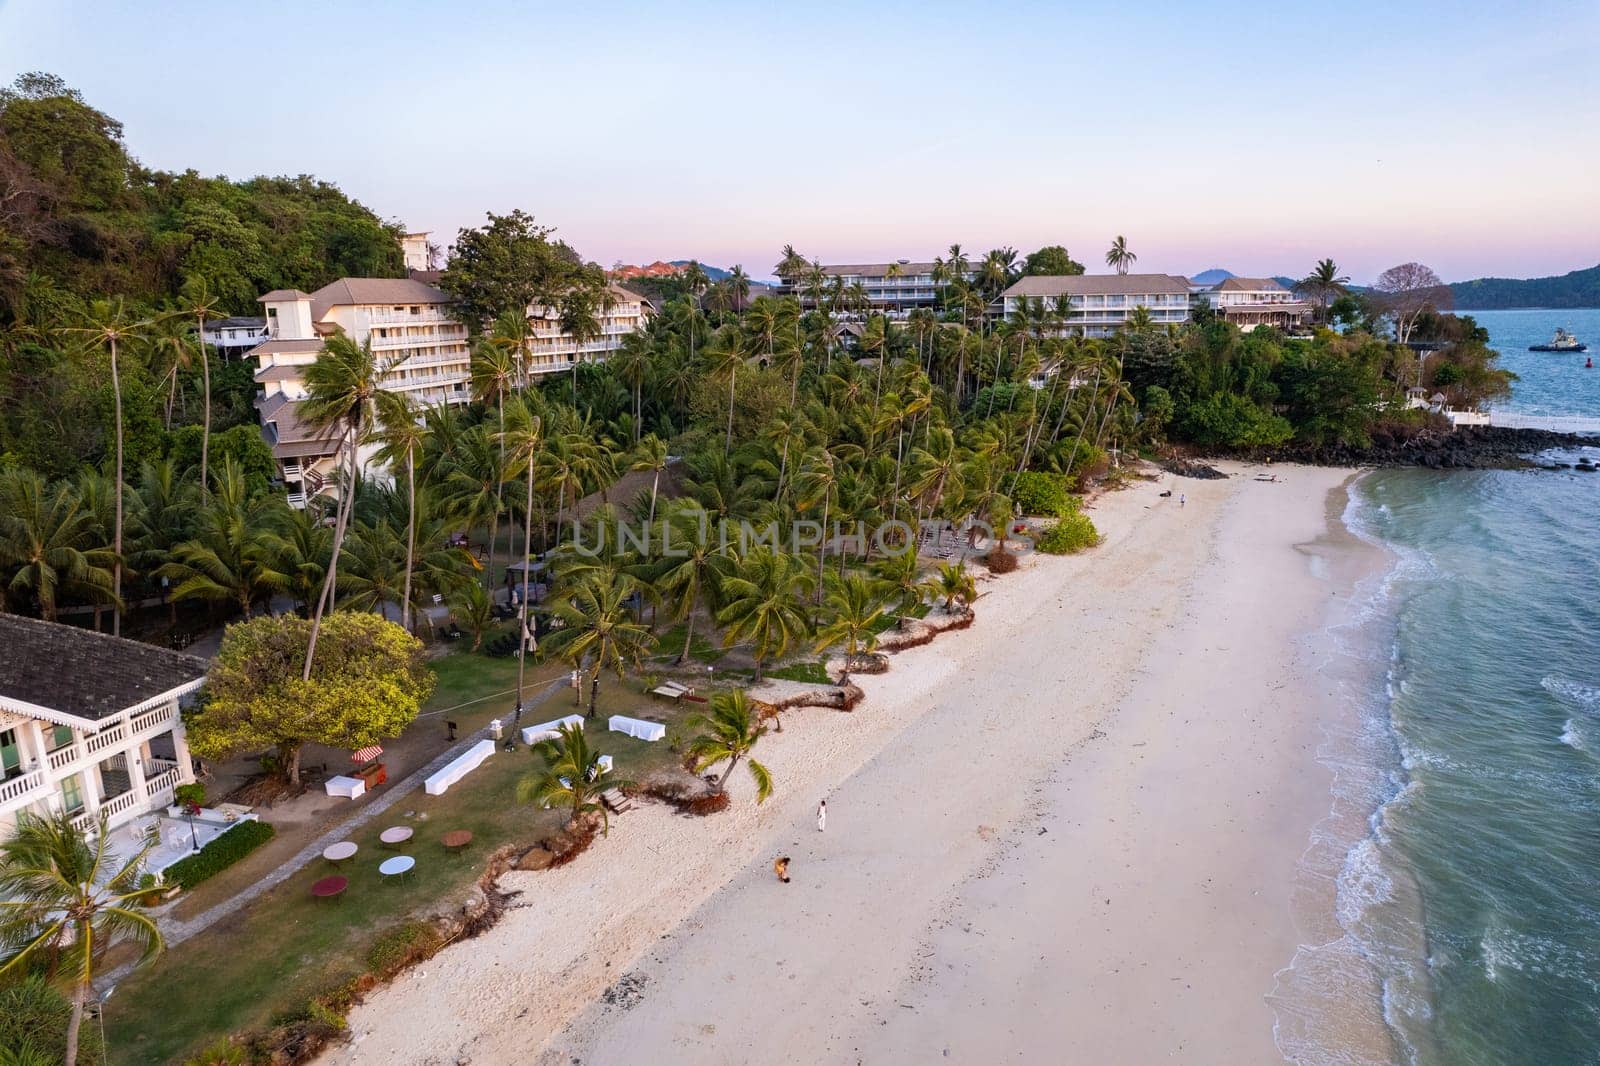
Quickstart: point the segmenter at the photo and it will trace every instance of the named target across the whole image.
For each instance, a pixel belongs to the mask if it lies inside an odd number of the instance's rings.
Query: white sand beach
[[[982,584],[976,625],[895,656],[889,674],[858,679],[868,697],[854,712],[796,711],[759,748],[778,785],[774,799],[757,808],[748,779],[735,774],[730,812],[699,820],[647,804],[615,821],[611,834],[570,866],[503,879],[521,897],[495,930],[447,950],[370,998],[350,1016],[352,1042],[326,1052],[326,1062],[507,1063],[974,1062],[978,1061],[1274,1063],[1273,1014],[1265,998],[1301,940],[1327,926],[1294,891],[1296,863],[1328,805],[1328,775],[1314,760],[1322,716],[1340,712],[1296,648],[1371,555],[1330,529],[1329,503],[1350,471],[1278,467],[1278,483],[1255,482],[1249,467],[1224,482],[1168,478],[1102,497],[1091,510],[1106,543],[1076,558],[1030,557],[1020,573]],[[778,883],[770,867],[774,856],[791,855],[792,884]],[[818,833],[814,810],[828,799],[828,830]]]

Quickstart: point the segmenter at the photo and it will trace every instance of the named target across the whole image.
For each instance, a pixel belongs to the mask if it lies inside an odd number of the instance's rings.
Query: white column
[[[185,784],[194,782],[193,763],[187,743],[186,734],[181,718],[174,707],[172,732],[174,747],[174,757],[178,764],[179,775],[178,784]]]

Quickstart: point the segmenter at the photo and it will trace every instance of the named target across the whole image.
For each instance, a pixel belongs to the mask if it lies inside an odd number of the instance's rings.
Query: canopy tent
[[[374,744],[358,749],[351,754],[351,761],[358,764],[372,761],[383,754],[383,748],[379,745]]]

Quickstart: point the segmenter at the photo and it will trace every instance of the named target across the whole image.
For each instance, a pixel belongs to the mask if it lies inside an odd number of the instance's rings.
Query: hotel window
[[[60,785],[60,791],[65,812],[69,814],[77,813],[83,809],[84,803],[80,783],[80,775],[74,774],[61,780]]]
[[[53,752],[69,746],[74,742],[74,730],[68,726],[57,725],[52,728],[49,738],[49,751]]]

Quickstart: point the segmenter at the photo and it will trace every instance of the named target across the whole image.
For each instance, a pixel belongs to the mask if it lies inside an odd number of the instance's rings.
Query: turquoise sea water
[[[1338,774],[1338,799],[1371,814],[1337,866],[1338,921],[1345,935],[1343,969],[1330,951],[1324,970],[1348,984],[1375,975],[1394,1060],[1425,1064],[1600,1064],[1600,475],[1571,471],[1394,471],[1371,473],[1358,482],[1345,520],[1353,531],[1390,549],[1397,565],[1363,594],[1365,606],[1343,651],[1368,660],[1368,690],[1350,694],[1365,718],[1322,753]],[[1563,324],[1600,351],[1600,310],[1477,314],[1520,379],[1508,407],[1554,414],[1600,415],[1600,370],[1582,371],[1583,356],[1545,356],[1524,351]],[[1297,1062],[1358,1061],[1326,1037],[1294,1048]],[[1562,453],[1558,458],[1600,457],[1596,446]],[[1331,1005],[1335,991],[1326,979],[1321,988]]]

